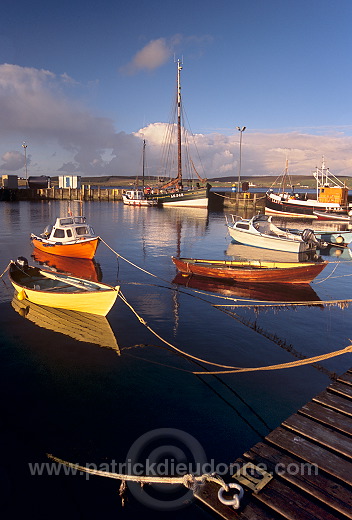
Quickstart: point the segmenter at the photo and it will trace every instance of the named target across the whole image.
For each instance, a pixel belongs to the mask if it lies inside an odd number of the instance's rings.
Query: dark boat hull
[[[204,188],[200,188],[187,190],[178,190],[170,191],[166,193],[154,194],[147,196],[157,200],[158,205],[167,206],[185,207],[189,207],[208,208],[209,191],[209,187]]]

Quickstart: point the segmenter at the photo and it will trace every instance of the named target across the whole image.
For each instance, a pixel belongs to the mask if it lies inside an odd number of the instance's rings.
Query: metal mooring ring
[[[229,483],[228,486],[230,488],[237,489],[239,493],[234,493],[233,498],[229,499],[224,498],[223,495],[225,488],[221,486],[218,492],[218,497],[219,501],[225,505],[231,506],[235,509],[238,509],[240,506],[240,500],[243,496],[244,492],[242,487],[238,484],[234,483]]]

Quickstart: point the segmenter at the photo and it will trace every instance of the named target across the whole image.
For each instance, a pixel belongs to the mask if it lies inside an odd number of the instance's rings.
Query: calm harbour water
[[[145,327],[120,298],[106,318],[119,346],[119,352],[82,341],[38,325],[14,310],[11,304],[13,292],[5,273],[0,291],[1,428],[2,454],[0,465],[0,508],[3,518],[12,518],[22,514],[38,519],[92,519],[116,517],[123,519],[142,518],[210,518],[211,514],[195,503],[184,509],[173,507],[166,514],[162,505],[179,498],[170,488],[153,489],[153,503],[148,495],[138,499],[130,489],[128,504],[122,509],[118,493],[119,481],[95,476],[65,474],[50,476],[44,467],[43,475],[31,475],[31,464],[48,462],[47,452],[72,462],[117,472],[120,464],[144,451],[153,460],[171,443],[176,457],[188,450],[188,459],[198,450],[215,471],[217,465],[228,465],[329,384],[334,374],[342,374],[352,366],[351,353],[316,364],[284,370],[250,372],[217,376],[192,374],[206,366],[178,354]],[[351,307],[266,307],[261,310],[245,306],[234,309],[234,315],[226,314],[212,304],[226,304],[221,295],[173,284],[176,272],[171,255],[221,259],[234,250],[226,230],[224,214],[188,209],[131,208],[119,203],[92,203],[84,204],[84,213],[96,231],[111,248],[140,268],[120,259],[101,242],[95,258],[104,283],[119,285],[128,302],[158,335],[181,350],[200,358],[224,365],[252,367],[284,363],[341,349],[351,342]],[[0,272],[5,269],[10,259],[25,256],[36,266],[29,237],[31,232],[39,233],[58,216],[67,214],[67,202],[0,203]],[[351,298],[352,263],[348,250],[338,257],[333,251],[326,258],[331,262],[311,286],[310,299],[339,300]],[[244,299],[236,304],[250,304],[243,287],[234,297]],[[282,298],[297,300],[301,295],[288,288]],[[74,213],[79,211],[78,203],[70,203]]]

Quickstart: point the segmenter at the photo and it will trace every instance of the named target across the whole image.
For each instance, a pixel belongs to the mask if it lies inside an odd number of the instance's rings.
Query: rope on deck
[[[187,488],[196,491],[197,487],[207,481],[211,481],[216,483],[226,491],[229,491],[229,487],[220,476],[214,473],[197,476],[192,474],[187,474],[177,477],[166,477],[142,475],[132,475],[109,472],[95,469],[66,461],[48,453],[47,457],[56,462],[66,466],[90,474],[115,479],[121,481],[120,494],[121,495],[121,491],[125,489],[125,482],[134,482],[142,484],[172,484],[183,485]]]
[[[122,292],[120,291],[119,295],[121,299],[130,309],[141,323],[154,335],[161,341],[180,354],[193,360],[210,365],[226,369],[223,371],[192,371],[191,373],[198,375],[214,375],[228,373],[233,373],[257,371],[275,370],[305,365],[332,358],[352,351],[352,344],[344,348],[344,349],[313,357],[286,363],[275,365],[256,367],[250,367],[248,368],[224,365],[202,359],[192,355],[178,348],[163,338],[149,326],[145,320],[137,312],[133,307],[126,299]]]

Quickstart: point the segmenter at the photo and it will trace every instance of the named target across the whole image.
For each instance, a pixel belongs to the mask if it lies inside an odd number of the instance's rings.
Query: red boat
[[[171,257],[178,270],[182,273],[188,275],[192,274],[200,276],[240,282],[263,283],[278,283],[301,284],[308,284],[325,268],[328,263],[327,261],[310,262],[271,262],[255,260],[241,261],[211,260]]]

